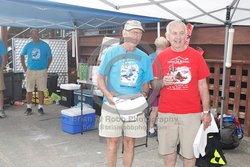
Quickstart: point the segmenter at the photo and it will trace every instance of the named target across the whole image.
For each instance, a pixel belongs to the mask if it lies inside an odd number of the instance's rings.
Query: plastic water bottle
[[[237,135],[237,136],[239,139],[243,138],[243,129],[240,127],[238,127],[236,131]]]

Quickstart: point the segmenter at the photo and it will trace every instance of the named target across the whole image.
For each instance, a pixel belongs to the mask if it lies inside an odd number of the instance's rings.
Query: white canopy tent
[[[33,27],[44,27],[43,24],[45,24],[49,27],[54,28],[59,26],[70,29],[79,28],[98,27],[110,25],[119,25],[129,18],[140,19],[138,20],[156,21],[156,18],[161,19],[170,19],[168,20],[179,19],[188,22],[193,22],[217,25],[225,25],[225,34],[224,65],[227,56],[228,36],[229,28],[233,25],[250,25],[250,4],[248,0],[141,0],[137,1],[131,0],[81,0],[83,1],[75,0],[26,0],[0,0],[1,4],[0,9],[0,25],[10,26],[12,25],[27,26],[27,23],[34,24]],[[224,103],[225,75],[226,67],[223,65],[222,104]],[[98,18],[90,19],[93,15],[99,13]],[[49,11],[50,6],[55,4],[55,8]],[[63,20],[62,16],[66,17],[68,21],[67,23]],[[124,19],[117,24],[117,18]],[[36,8],[32,8],[33,16],[30,11],[32,5]],[[91,14],[85,13],[83,11],[90,11]],[[52,12],[50,17],[45,14]],[[57,13],[60,11],[66,11],[66,13]],[[38,25],[33,23],[38,23],[38,22],[42,23]],[[223,104],[222,106],[222,115],[223,113]],[[64,5],[66,4],[71,4],[68,6]],[[56,4],[53,2],[59,2]]]
[[[61,3],[65,3],[92,8],[118,12],[123,13],[135,14],[137,15],[153,17],[172,20],[177,19],[184,20],[187,22],[197,22],[202,23],[222,25],[227,23],[226,18],[227,7],[233,4],[233,8],[237,8],[234,15],[231,19],[231,23],[235,25],[250,25],[250,18],[249,14],[250,12],[250,4],[248,0],[138,0],[140,1],[128,0],[125,1],[121,0],[86,0],[82,1],[76,0],[50,0]]]

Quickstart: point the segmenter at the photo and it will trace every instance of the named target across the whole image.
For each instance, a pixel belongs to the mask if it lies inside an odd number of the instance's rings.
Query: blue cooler
[[[93,95],[91,90],[87,89],[86,90],[82,90],[84,92],[82,93],[83,97],[82,102],[88,104],[93,107]],[[76,90],[74,92],[74,104],[76,105],[81,102],[81,90]]]
[[[61,113],[62,114],[61,118],[62,130],[66,132],[71,134],[75,134],[81,132],[81,120],[83,121],[82,124],[83,125],[82,130],[83,132],[86,131],[94,129],[95,125],[95,110],[92,108],[88,108],[90,107],[83,106],[83,114],[81,118],[81,108],[79,107],[75,107],[67,109],[62,110]]]

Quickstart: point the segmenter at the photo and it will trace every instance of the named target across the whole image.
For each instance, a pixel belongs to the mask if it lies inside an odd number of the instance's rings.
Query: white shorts
[[[136,121],[130,122],[123,122],[118,114],[111,113],[102,109],[101,114],[99,125],[99,135],[103,137],[121,137],[122,135],[122,131],[124,131],[124,136],[134,138],[138,138],[145,137],[146,135],[146,119],[144,113],[140,114],[137,118]]]

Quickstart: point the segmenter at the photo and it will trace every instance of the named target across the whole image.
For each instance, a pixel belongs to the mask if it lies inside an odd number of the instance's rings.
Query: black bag
[[[223,154],[222,149],[220,142],[220,137],[219,133],[209,133],[207,136],[207,145],[205,149],[206,154],[203,158],[200,154],[200,156],[196,161],[196,166],[199,167],[218,167],[226,165],[227,162],[226,159]]]
[[[239,138],[237,136],[237,132],[236,134],[237,130],[236,125],[235,126],[234,122],[223,122],[223,127],[221,131],[220,130],[221,136],[221,145],[223,149],[233,149],[239,146]]]
[[[221,145],[223,149],[233,149],[239,146],[240,142],[240,141],[243,137],[244,134],[240,124],[238,120],[233,116],[228,116],[223,118],[223,126],[220,132],[221,136]]]

